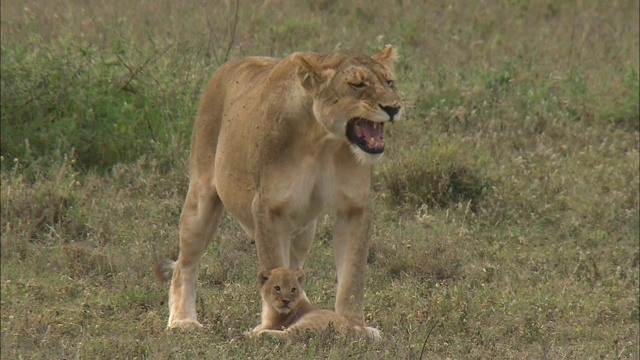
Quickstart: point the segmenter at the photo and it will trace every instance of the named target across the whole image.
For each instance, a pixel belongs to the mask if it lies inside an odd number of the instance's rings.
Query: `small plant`
[[[384,180],[384,184],[390,195],[392,202],[399,205],[408,205],[415,209],[424,206],[444,208],[460,203],[470,203],[472,210],[476,208],[488,186],[488,182],[479,175],[479,170],[467,162],[461,152],[460,144],[453,141],[445,143],[441,140],[431,144],[420,143],[411,151],[404,154],[396,161],[386,163],[381,172]]]

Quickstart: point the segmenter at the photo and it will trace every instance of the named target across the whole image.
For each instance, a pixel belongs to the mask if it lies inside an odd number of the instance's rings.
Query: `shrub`
[[[472,211],[477,206],[487,187],[487,181],[480,176],[479,169],[465,159],[461,154],[460,143],[450,140],[436,141],[432,144],[420,143],[394,161],[385,163],[381,171],[385,186],[391,196],[391,200],[398,205],[408,205],[416,209],[424,205],[443,208],[462,202],[471,202]]]
[[[50,157],[54,152],[67,153],[74,151],[78,168],[105,170],[119,163],[128,163],[147,153],[155,153],[160,160],[173,161],[176,149],[186,150],[194,111],[194,102],[200,85],[189,77],[180,76],[181,71],[191,71],[191,64],[164,63],[162,57],[168,50],[181,51],[170,45],[160,49],[153,46],[135,48],[122,46],[117,42],[101,47],[62,41],[54,44],[42,44],[42,40],[34,39],[38,46],[18,43],[3,46],[1,87],[2,95],[2,125],[1,154],[6,158],[18,158],[27,166],[32,160]]]

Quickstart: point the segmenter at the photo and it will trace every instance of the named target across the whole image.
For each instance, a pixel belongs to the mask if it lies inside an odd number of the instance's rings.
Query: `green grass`
[[[109,1],[93,4],[57,1],[2,5],[1,119],[1,358],[289,358],[444,359],[448,358],[633,359],[639,358],[639,160],[640,123],[638,2],[630,1],[552,2],[540,0],[454,4],[451,2],[324,1],[239,3],[206,4],[194,1],[157,3]],[[166,331],[168,287],[155,284],[151,268],[156,259],[177,254],[178,222],[186,191],[189,138],[199,93],[216,68],[230,58],[249,55],[282,56],[298,50],[330,51],[337,49],[373,53],[389,41],[398,47],[397,82],[407,106],[406,117],[387,130],[388,147],[374,177],[375,215],[365,298],[366,321],[384,331],[382,342],[354,342],[324,334],[294,344],[242,336],[259,321],[260,301],[254,282],[258,264],[254,248],[235,221],[225,215],[217,237],[202,261],[197,307],[204,329],[197,332]],[[330,309],[335,297],[335,274],[330,244],[332,216],[321,219],[308,266],[308,292],[314,302]]]

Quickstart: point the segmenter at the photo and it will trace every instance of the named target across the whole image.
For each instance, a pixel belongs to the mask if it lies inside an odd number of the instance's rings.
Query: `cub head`
[[[301,270],[293,270],[286,268],[279,268],[271,270],[263,270],[258,273],[258,284],[260,288],[262,297],[265,302],[280,314],[286,314],[296,307],[303,295],[303,287],[305,276]]]
[[[393,64],[397,53],[391,45],[387,45],[378,54],[371,57],[357,54],[349,55],[345,54],[323,55],[311,53],[294,53],[291,58],[297,69],[297,76],[303,88],[313,96],[313,112],[316,119],[330,134],[349,143],[356,157],[362,161],[369,162],[376,160],[385,150],[384,127],[386,123],[393,122],[401,117],[403,108],[402,102],[396,91]]]

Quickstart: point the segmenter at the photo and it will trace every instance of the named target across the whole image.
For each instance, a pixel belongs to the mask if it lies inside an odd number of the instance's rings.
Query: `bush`
[[[479,170],[462,157],[459,142],[449,140],[445,141],[437,141],[433,144],[419,143],[412,151],[402,155],[395,161],[386,162],[382,169],[382,176],[384,180],[384,185],[389,192],[392,201],[397,205],[408,205],[416,209],[424,205],[431,207],[445,208],[463,202],[471,202],[471,209],[475,210],[487,187],[487,181],[479,175]]]
[[[187,148],[195,102],[200,84],[189,77],[181,77],[180,71],[192,71],[190,64],[163,63],[163,56],[168,50],[181,51],[170,45],[158,50],[154,44],[145,48],[122,47],[117,40],[103,47],[66,42],[44,45],[40,39],[34,39],[38,46],[16,43],[3,47],[1,90],[2,94],[2,125],[1,154],[6,158],[19,158],[26,166],[35,159],[46,158],[57,152],[66,153],[73,151],[79,168],[105,170],[119,163],[129,163],[145,153],[154,153],[161,160],[173,161],[176,151]]]

